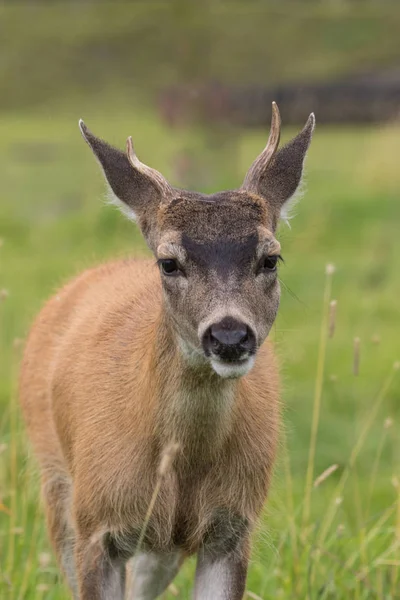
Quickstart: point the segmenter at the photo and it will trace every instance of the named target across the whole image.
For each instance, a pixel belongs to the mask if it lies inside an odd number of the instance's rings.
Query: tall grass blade
[[[317,371],[314,396],[313,410],[309,451],[304,497],[303,520],[303,530],[307,525],[310,518],[310,506],[314,475],[315,456],[317,436],[319,423],[323,382],[328,331],[328,323],[330,307],[329,303],[331,294],[332,278],[334,271],[333,265],[327,265],[326,270],[326,277],[323,301],[323,309],[321,325],[317,367]]]
[[[342,492],[350,473],[353,468],[365,441],[366,437],[374,422],[388,391],[392,384],[398,369],[398,364],[396,363],[381,389],[370,411],[363,428],[355,445],[351,453],[348,464],[344,470],[336,487],[317,538],[317,545],[321,548],[331,527],[338,508],[337,498],[341,497]]]

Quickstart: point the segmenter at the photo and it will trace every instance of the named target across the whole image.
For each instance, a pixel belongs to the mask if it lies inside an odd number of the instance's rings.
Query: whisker
[[[287,285],[282,279],[278,278],[280,283],[290,295],[292,298],[296,300],[305,307],[307,308],[307,306]]]

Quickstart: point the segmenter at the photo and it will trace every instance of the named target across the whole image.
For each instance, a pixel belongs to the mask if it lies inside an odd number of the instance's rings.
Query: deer
[[[40,468],[42,493],[48,532],[58,562],[75,600],[154,600],[167,589],[185,559],[195,554],[197,563],[193,591],[195,600],[240,600],[244,596],[253,533],[267,498],[279,438],[280,418],[279,369],[269,334],[277,314],[280,298],[278,268],[282,250],[275,233],[298,189],[315,124],[313,112],[300,133],[279,149],[281,122],[278,106],[273,103],[269,142],[248,171],[240,188],[206,195],[172,187],[161,173],[139,161],[129,136],[125,153],[97,137],[80,121],[80,131],[100,164],[114,200],[137,223],[155,259],[127,258],[93,266],[62,287],[42,309],[28,336],[21,365],[20,398],[28,435]]]

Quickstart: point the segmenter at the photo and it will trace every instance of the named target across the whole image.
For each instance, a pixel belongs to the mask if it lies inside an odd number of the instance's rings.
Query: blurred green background
[[[283,290],[280,314],[272,334],[282,366],[284,421],[281,449],[272,490],[255,543],[248,580],[248,598],[400,599],[400,375],[392,367],[400,358],[399,304],[400,300],[400,100],[400,6],[397,2],[321,1],[296,2],[225,1],[181,2],[2,2],[0,10],[0,598],[58,600],[68,598],[46,538],[39,498],[38,477],[19,415],[16,379],[23,341],[34,316],[52,292],[76,272],[107,258],[148,252],[136,227],[105,202],[105,187],[97,165],[80,135],[77,124],[81,116],[95,133],[122,148],[131,134],[140,159],[161,171],[173,184],[208,192],[239,186],[247,169],[266,142],[270,103],[260,110],[260,99],[277,93],[281,100],[284,140],[293,135],[314,109],[318,123],[307,161],[306,192],[289,227],[281,226],[279,236],[285,261],[280,270]],[[189,599],[194,563],[189,561],[165,597]],[[372,117],[356,123],[345,112],[354,95],[362,110],[371,108]],[[334,464],[336,470],[315,488],[306,483],[306,472],[314,479]],[[337,300],[334,336],[328,338],[329,300]],[[334,116],[323,108],[333,88],[339,100]],[[354,375],[354,339],[360,337],[359,373]],[[370,87],[352,90],[351,84],[365,77]],[[285,89],[295,93],[295,101],[286,101]],[[326,276],[326,264],[335,265],[334,275]],[[315,461],[308,460],[315,439]]]

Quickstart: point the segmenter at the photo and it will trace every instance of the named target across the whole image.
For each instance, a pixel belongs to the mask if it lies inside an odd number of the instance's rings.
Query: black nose
[[[219,322],[212,325],[208,328],[203,337],[203,344],[204,350],[207,355],[213,354],[226,361],[236,361],[242,359],[245,355],[254,354],[256,342],[254,333],[246,324],[231,317],[226,317]]]

